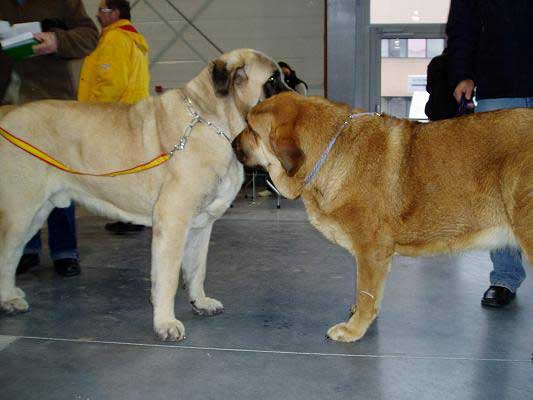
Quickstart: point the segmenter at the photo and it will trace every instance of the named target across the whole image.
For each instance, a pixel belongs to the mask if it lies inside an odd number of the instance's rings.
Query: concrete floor
[[[485,253],[477,252],[454,256],[395,259],[379,319],[360,342],[345,344],[325,340],[326,328],[347,318],[354,295],[354,271],[352,258],[342,249],[328,242],[308,223],[301,203],[282,200],[282,210],[276,210],[274,198],[259,199],[256,203],[240,198],[222,219],[215,224],[208,260],[207,294],[224,302],[225,313],[215,317],[194,316],[182,290],[176,299],[176,315],[186,325],[187,340],[177,343],[159,342],[152,332],[152,314],[149,298],[150,231],[130,236],[114,236],[104,231],[102,219],[79,213],[79,240],[83,273],[78,277],[65,279],[55,275],[49,259],[42,260],[44,265],[19,278],[19,285],[25,290],[32,309],[29,313],[12,317],[0,316],[0,400],[41,399],[188,399],[432,399],[533,399],[533,281],[530,277],[521,288],[515,302],[504,311],[480,308],[480,297],[488,285],[489,259]]]

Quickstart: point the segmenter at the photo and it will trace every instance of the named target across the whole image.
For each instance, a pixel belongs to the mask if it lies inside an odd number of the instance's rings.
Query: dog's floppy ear
[[[299,142],[296,134],[294,121],[286,122],[273,128],[271,132],[270,139],[271,146],[274,152],[280,161],[288,176],[291,177],[295,175],[305,160],[305,156],[299,146]]]
[[[282,101],[284,96],[280,95],[281,97],[271,99],[261,103],[255,107],[248,114],[248,123],[254,131],[262,133],[268,133],[270,145],[275,155],[280,161],[288,176],[291,177],[295,175],[305,160],[305,156],[299,145],[299,141],[296,134],[295,125],[297,121],[298,111],[296,105],[292,102]]]
[[[222,97],[228,95],[233,84],[237,85],[245,82],[248,78],[244,65],[235,65],[229,66],[227,62],[218,59],[213,62],[211,73],[213,83],[216,95]]]
[[[225,96],[229,94],[229,90],[231,85],[231,74],[227,67],[227,63],[221,60],[215,60],[213,63],[211,74],[215,92],[217,96]]]

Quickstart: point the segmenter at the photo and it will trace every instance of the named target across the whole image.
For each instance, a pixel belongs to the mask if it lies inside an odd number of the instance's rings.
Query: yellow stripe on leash
[[[25,151],[46,163],[66,172],[79,175],[106,177],[113,177],[123,175],[136,173],[156,167],[167,161],[171,156],[169,153],[164,153],[150,161],[125,170],[121,170],[117,171],[99,174],[90,173],[77,171],[60,162],[49,155],[0,127],[0,134],[7,140],[19,148]]]

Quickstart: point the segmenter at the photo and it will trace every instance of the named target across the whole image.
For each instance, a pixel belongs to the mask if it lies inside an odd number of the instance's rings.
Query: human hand
[[[58,43],[56,34],[53,32],[41,32],[37,33],[34,33],[34,37],[40,42],[38,45],[33,46],[33,50],[35,54],[39,55],[43,55],[50,54],[57,52],[58,48]]]
[[[470,101],[472,100],[472,96],[475,85],[472,79],[466,79],[458,83],[453,93],[453,95],[457,103],[459,104],[464,93],[464,95],[466,100]]]

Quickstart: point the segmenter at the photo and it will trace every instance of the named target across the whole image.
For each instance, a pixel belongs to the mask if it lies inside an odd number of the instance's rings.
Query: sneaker
[[[23,254],[18,264],[16,272],[16,275],[24,274],[25,273],[30,269],[40,264],[39,254],[37,253],[31,253],[29,254]]]
[[[81,273],[81,269],[79,263],[77,259],[69,258],[65,258],[63,259],[59,259],[54,261],[54,265],[56,272],[60,275],[64,277],[71,277],[79,275]]]
[[[127,223],[122,222],[118,222],[105,224],[105,228],[106,230],[119,235],[128,233],[137,232],[143,231],[146,227],[144,225],[140,225],[127,222]]]

